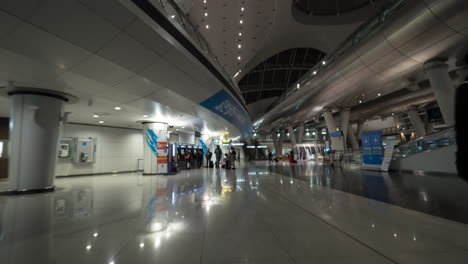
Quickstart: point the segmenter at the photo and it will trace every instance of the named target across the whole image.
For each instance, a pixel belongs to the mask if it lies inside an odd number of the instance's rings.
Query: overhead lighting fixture
[[[244,7],[241,7],[241,11],[244,11]]]
[[[172,15],[171,18],[174,19],[175,17],[175,15]]]
[[[143,115],[144,118],[148,118],[150,116],[146,115]]]
[[[239,36],[242,36],[242,34],[243,33],[239,32]]]
[[[234,78],[235,78],[239,75],[240,71],[236,73],[233,77]]]
[[[103,124],[105,122],[103,121],[99,121],[100,124]]]
[[[241,56],[238,56],[237,59],[240,60],[241,60]]]
[[[360,105],[362,102],[362,100],[359,100]]]
[[[98,118],[100,116],[96,114],[95,115],[94,113],[93,118]]]
[[[299,89],[300,89],[300,85],[301,84],[297,83],[296,88]]]
[[[243,20],[240,20],[240,24],[243,24]]]
[[[376,95],[379,97],[382,95],[379,93]]]
[[[206,0],[204,0],[204,4],[206,4]]]
[[[238,44],[238,48],[240,49],[242,47],[241,44]]]
[[[313,75],[316,75],[317,73],[317,71],[315,71],[314,70]]]
[[[205,15],[206,18],[208,15],[208,13],[206,11],[204,15]]]
[[[326,65],[326,61],[322,61],[322,65]]]
[[[117,106],[113,108],[118,111],[123,109],[119,106]]]
[[[206,28],[207,29],[209,29],[209,25],[207,23]]]
[[[89,250],[93,247],[91,245],[87,245],[86,248],[88,250]]]

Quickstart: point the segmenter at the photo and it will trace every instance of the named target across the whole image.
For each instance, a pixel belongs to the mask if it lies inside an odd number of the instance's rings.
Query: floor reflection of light
[[[94,233],[93,236],[94,237],[98,237],[98,233]]]
[[[86,250],[89,250],[87,251],[91,250],[92,246],[91,245],[87,245],[86,248]]]
[[[116,264],[114,263],[116,262],[113,261],[109,262],[109,264]]]
[[[160,238],[161,237],[157,236],[154,241],[154,247],[157,248],[160,246],[161,242]]]
[[[397,238],[397,234],[395,233],[392,235],[396,238]]]
[[[416,241],[416,237],[413,237],[413,241]]]
[[[139,246],[140,248],[144,248],[145,244],[144,243],[140,243]]]

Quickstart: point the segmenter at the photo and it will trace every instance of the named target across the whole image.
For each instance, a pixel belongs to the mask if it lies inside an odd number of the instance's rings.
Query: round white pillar
[[[8,92],[11,97],[10,138],[10,145],[9,172],[8,187],[10,191],[20,192],[31,191],[49,191],[54,189],[55,168],[57,157],[58,146],[60,127],[62,123],[63,103],[69,100],[68,98],[53,91],[41,90],[23,90],[19,89]]]
[[[425,63],[424,68],[430,82],[439,106],[443,117],[447,126],[453,126],[455,122],[454,121],[454,102],[455,90],[452,84],[448,71],[448,65],[444,62],[440,60],[433,60]]]
[[[143,175],[148,175],[163,174],[168,172],[167,137],[167,123],[161,122],[151,122],[143,121],[143,140],[144,140],[143,144],[144,146]]]

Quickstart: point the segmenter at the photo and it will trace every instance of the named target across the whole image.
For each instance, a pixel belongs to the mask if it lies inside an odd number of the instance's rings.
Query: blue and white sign
[[[369,165],[381,165],[383,160],[382,141],[382,135],[378,130],[373,132],[369,132],[362,135],[362,146],[363,158],[364,164]]]
[[[243,135],[248,135],[253,129],[252,123],[250,118],[248,114],[225,90],[222,90],[200,103],[200,105],[217,114],[222,117],[226,120],[231,123],[239,129]]]

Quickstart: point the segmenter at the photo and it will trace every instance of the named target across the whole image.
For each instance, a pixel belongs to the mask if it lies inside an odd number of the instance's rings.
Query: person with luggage
[[[235,165],[236,157],[237,154],[234,148],[235,147],[231,147],[230,154],[230,160],[231,164],[230,164],[232,169],[235,169]]]
[[[213,168],[213,163],[211,159],[212,159],[212,153],[209,148],[207,151],[206,157],[207,159],[207,167],[209,168]]]
[[[215,156],[216,162],[215,164],[217,169],[221,168],[220,167],[220,164],[222,156],[222,151],[219,146],[218,144],[217,146],[214,152],[215,152]]]
[[[226,169],[230,169],[231,167],[228,153],[225,153],[224,156],[221,167]]]
[[[186,162],[186,169],[190,169],[191,161],[191,156],[190,152],[187,152],[187,153],[184,158],[184,159]]]
[[[202,150],[198,150],[196,153],[196,159],[198,167],[199,168],[203,167],[202,166],[203,157],[203,153]]]

